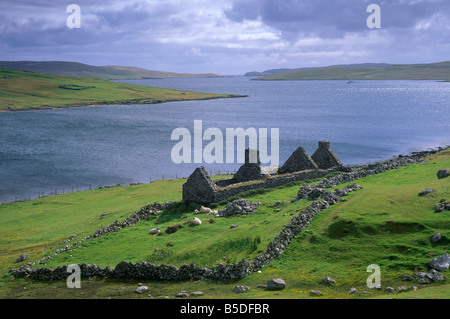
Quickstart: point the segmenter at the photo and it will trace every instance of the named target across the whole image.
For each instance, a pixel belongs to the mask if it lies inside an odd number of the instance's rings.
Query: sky
[[[196,73],[214,73],[223,75],[242,74],[249,71],[263,71],[269,69],[311,67],[356,63],[387,63],[398,64],[442,62],[450,60],[450,0],[442,0],[246,0],[89,0],[0,0],[0,60],[11,61],[25,60],[42,61],[71,61],[100,66],[105,65],[135,66],[153,70]],[[380,9],[380,28],[369,28],[366,21],[373,12],[367,12],[367,6],[377,4]],[[66,9],[71,3],[80,7],[80,28],[69,28],[67,21],[73,12]]]

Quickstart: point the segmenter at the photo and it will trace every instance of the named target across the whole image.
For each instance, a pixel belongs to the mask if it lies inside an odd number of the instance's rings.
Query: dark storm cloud
[[[101,43],[105,46],[109,46],[113,43],[132,44],[134,39],[145,34],[147,38],[150,30],[155,31],[162,28],[171,29],[170,19],[165,19],[173,10],[170,4],[149,7],[146,2],[138,1],[133,2],[107,1],[102,1],[101,4],[90,1],[76,1],[81,8],[81,29],[68,29],[66,19],[72,12],[66,12],[67,5],[74,1],[65,3],[50,1],[19,1],[14,4],[0,4],[0,40],[2,44],[12,48],[46,46],[89,46]],[[173,22],[173,25],[179,24],[179,22]]]
[[[379,62],[396,63],[435,62],[447,60],[450,49],[450,1],[446,0],[205,0],[104,0],[100,1],[78,0],[55,1],[51,0],[0,1],[0,60],[70,60],[96,65],[117,64],[180,72],[210,72],[230,74],[272,68],[314,66],[347,63]],[[371,2],[381,6],[382,29],[369,30],[366,24],[367,14],[366,9]],[[69,29],[66,24],[67,14],[66,9],[70,3],[79,4],[82,13],[80,29]]]
[[[323,37],[331,37],[342,36],[347,32],[361,32],[367,30],[366,19],[371,14],[366,12],[367,6],[372,3],[380,5],[382,17],[382,28],[391,29],[395,28],[406,29],[414,27],[418,22],[432,17],[436,14],[442,14],[448,17],[450,12],[450,5],[448,0],[409,1],[403,0],[376,1],[340,0],[334,1],[324,0],[235,0],[231,9],[226,12],[227,17],[235,21],[254,20],[261,18],[264,23],[278,29],[288,36],[294,34],[304,33],[316,34]]]

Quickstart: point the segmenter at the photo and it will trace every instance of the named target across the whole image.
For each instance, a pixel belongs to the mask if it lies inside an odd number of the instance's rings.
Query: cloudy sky
[[[198,73],[239,74],[255,70],[261,71],[274,68],[291,68],[340,64],[373,62],[382,63],[421,63],[438,62],[450,60],[450,0],[217,0],[103,0],[99,1],[75,0],[1,0],[0,5],[0,60],[56,60],[73,61],[96,65],[116,65],[135,66],[155,70]],[[366,12],[368,4],[378,4],[381,10],[381,29],[368,29],[366,22],[370,14]],[[73,3],[79,5],[81,12],[81,27],[70,29],[67,25],[67,6]]]

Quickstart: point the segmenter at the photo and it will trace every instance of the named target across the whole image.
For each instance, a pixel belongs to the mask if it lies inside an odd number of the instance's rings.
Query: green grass
[[[415,291],[410,291],[399,293],[387,294],[381,295],[374,297],[377,299],[384,299],[388,298],[399,299],[450,299],[449,291],[450,291],[450,284],[443,284],[445,285],[431,286]]]
[[[435,213],[433,206],[443,198],[450,199],[450,186],[448,178],[437,180],[436,173],[439,168],[450,167],[450,149],[421,163],[355,181],[365,188],[354,192],[345,197],[346,201],[339,203],[320,213],[293,241],[282,255],[258,272],[238,281],[223,281],[211,280],[168,282],[143,281],[150,287],[148,293],[156,297],[166,295],[172,298],[181,290],[201,290],[205,292],[204,298],[312,298],[308,292],[313,289],[323,291],[319,298],[450,298],[449,281],[423,286],[414,282],[404,282],[400,279],[403,274],[413,274],[418,271],[428,271],[427,264],[432,258],[448,252],[450,221],[449,212]],[[165,180],[146,185],[120,187],[62,195],[21,203],[0,205],[1,259],[0,269],[4,275],[0,283],[0,297],[7,298],[148,298],[134,293],[138,280],[82,279],[82,289],[75,291],[65,288],[65,282],[43,282],[20,279],[10,280],[6,270],[21,264],[14,261],[21,252],[30,253],[30,260],[37,260],[53,252],[61,241],[74,234],[81,236],[94,232],[96,228],[110,223],[116,219],[122,220],[147,203],[180,200],[182,180]],[[259,254],[290,220],[293,214],[297,214],[311,202],[306,200],[274,206],[275,201],[288,201],[294,198],[299,188],[298,183],[268,191],[256,191],[245,194],[246,199],[263,202],[256,214],[226,218],[215,218],[214,224],[206,221],[212,217],[203,214],[197,215],[204,223],[195,227],[184,225],[184,221],[192,218],[195,205],[187,206],[179,205],[155,218],[150,218],[135,225],[99,238],[86,241],[84,245],[50,259],[46,265],[52,267],[57,265],[81,262],[115,266],[121,260],[176,264],[195,262],[199,265],[213,267],[219,263],[233,262]],[[367,268],[371,263],[381,267],[381,283],[383,287],[414,286],[420,287],[416,292],[392,293],[366,288]],[[288,288],[278,292],[266,291],[256,287],[273,278],[284,278]],[[326,276],[330,276],[338,282],[335,286],[325,287],[318,282]],[[237,295],[231,292],[236,284],[250,286],[250,291]],[[166,235],[165,228],[176,223],[184,226],[175,233]],[[436,232],[442,232],[443,240],[433,244],[429,238]],[[163,235],[150,235],[147,230],[157,226],[161,228]],[[416,194],[427,187],[434,188],[434,192],[422,197]],[[353,295],[346,294],[352,286],[359,292]],[[223,202],[216,205],[219,210],[227,203]],[[229,229],[231,223],[239,224],[237,228]],[[179,220],[183,213],[188,218]]]
[[[0,68],[0,111],[4,111],[38,109],[94,105],[131,104],[150,104],[174,101],[238,97],[231,94],[218,94],[184,91],[180,91],[108,81],[103,79],[59,76],[27,72],[4,68]]]
[[[0,61],[0,68],[4,68],[13,69],[31,72],[61,76],[84,77],[105,79],[110,80],[138,79],[151,78],[156,78],[160,79],[164,78],[209,77],[221,77],[216,74],[192,74],[168,72],[143,69],[142,68],[121,66],[94,66],[82,63],[63,61]]]
[[[72,235],[77,234],[80,238],[93,233],[97,229],[110,224],[115,220],[124,220],[135,211],[148,204],[173,200],[181,200],[181,187],[185,179],[157,181],[150,184],[143,184],[131,186],[114,187],[90,191],[79,192],[42,198],[30,201],[4,204],[0,205],[0,220],[1,226],[0,247],[0,272],[5,273],[9,267],[15,266],[14,260],[22,253],[28,253],[31,260],[38,260],[47,253],[54,250],[57,245]]]
[[[39,266],[55,267],[62,264],[84,263],[94,263],[101,266],[109,265],[113,267],[123,260],[134,262],[148,261],[148,262],[172,264],[177,266],[193,262],[202,266],[213,267],[220,263],[234,263],[244,258],[249,259],[265,251],[268,244],[273,238],[275,234],[279,233],[292,217],[285,213],[285,209],[278,210],[273,204],[276,199],[289,200],[295,195],[295,189],[291,188],[284,192],[278,192],[276,197],[257,195],[250,199],[263,202],[257,214],[224,218],[214,218],[210,215],[204,214],[194,215],[195,206],[180,205],[170,210],[163,212],[160,216],[151,218],[117,232],[107,234],[99,238],[91,239],[81,246],[52,258],[47,263]],[[170,234],[165,233],[165,228],[178,223],[182,226],[176,233]],[[289,211],[302,209],[308,205],[308,201],[300,201],[290,207]],[[191,220],[195,216],[202,220],[202,225],[194,226],[185,225],[186,220]],[[161,235],[150,235],[149,230],[155,227],[160,227]],[[222,209],[225,205],[224,201],[221,205],[217,205],[216,209]],[[230,224],[238,224],[237,228],[230,228]],[[58,245],[57,248],[61,248],[65,245]],[[171,200],[176,200],[175,195]],[[211,218],[215,221],[210,223]],[[52,254],[53,250],[47,253]],[[169,247],[170,242],[173,246]]]
[[[411,80],[450,80],[450,62],[440,62],[442,63],[425,64],[395,65],[372,67],[332,67],[307,69],[285,72],[256,78],[253,80],[348,80]]]

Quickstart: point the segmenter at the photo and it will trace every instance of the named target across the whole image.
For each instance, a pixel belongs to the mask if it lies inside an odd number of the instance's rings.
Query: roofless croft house
[[[340,169],[343,165],[330,147],[330,142],[319,141],[317,149],[312,156],[309,156],[303,147],[298,147],[287,160],[278,170],[276,174],[270,176],[261,172],[261,169],[258,150],[247,149],[245,155],[245,162],[239,169],[232,178],[217,180],[213,181],[207,171],[203,166],[196,168],[183,186],[182,194],[184,202],[195,202],[205,204],[217,202],[238,194],[252,189],[269,188],[274,188],[292,182],[322,177],[329,173]],[[256,155],[256,162],[254,159]]]

